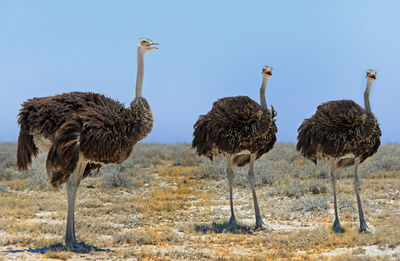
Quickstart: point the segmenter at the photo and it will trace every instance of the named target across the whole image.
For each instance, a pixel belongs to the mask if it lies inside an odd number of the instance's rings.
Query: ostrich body
[[[365,221],[359,192],[360,190],[360,178],[358,172],[358,165],[377,151],[380,144],[381,131],[374,115],[371,111],[369,100],[369,95],[371,86],[376,77],[376,71],[369,70],[366,75],[367,81],[367,86],[364,95],[364,109],[352,100],[346,100],[332,101],[319,105],[316,112],[311,118],[304,120],[298,130],[298,138],[297,149],[305,157],[317,163],[317,160],[326,158],[330,161],[331,167],[331,177],[334,199],[335,218],[333,226],[334,231],[340,233],[344,231],[340,224],[337,211],[336,182],[335,169],[348,166],[354,165],[354,186],[358,207],[360,223],[360,232],[364,232],[368,231],[368,227]]]
[[[272,75],[272,67],[264,67],[262,71],[263,81],[260,91],[260,97],[261,105],[246,96],[228,97],[217,100],[213,105],[211,110],[205,115],[201,115],[195,124],[194,129],[192,147],[196,149],[199,155],[207,156],[212,160],[214,155],[224,155],[227,163],[227,172],[229,187],[231,216],[229,222],[232,229],[236,229],[236,221],[233,207],[232,186],[234,175],[232,169],[232,165],[243,166],[249,163],[248,179],[252,190],[256,220],[256,228],[262,228],[264,224],[260,215],[255,188],[254,161],[270,150],[276,141],[276,135],[277,129],[274,118],[276,115],[273,106],[271,112],[267,107],[265,96],[266,85],[268,80]]]
[[[58,188],[61,184],[66,183],[68,199],[68,210],[65,243],[70,250],[80,252],[89,252],[92,246],[77,242],[75,237],[74,220],[74,209],[76,194],[81,180],[87,176],[92,169],[98,169],[102,164],[120,163],[128,158],[135,144],[149,134],[153,125],[153,117],[151,109],[146,99],[141,97],[144,67],[143,59],[146,52],[156,48],[151,45],[157,44],[147,39],[140,39],[138,45],[138,70],[136,88],[136,97],[127,108],[121,103],[103,95],[89,92],[73,92],[47,97],[29,99],[23,103],[19,114],[18,122],[20,126],[20,132],[18,140],[17,159],[18,170],[26,170],[38,153],[38,149],[48,153],[46,163],[46,168],[49,180],[53,187]]]

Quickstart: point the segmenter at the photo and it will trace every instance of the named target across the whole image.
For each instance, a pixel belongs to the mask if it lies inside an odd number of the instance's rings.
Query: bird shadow
[[[24,252],[35,253],[44,254],[49,251],[53,251],[57,252],[64,251],[71,251],[65,245],[61,243],[57,243],[48,247],[40,248],[19,249],[11,250],[6,250],[0,251],[0,252],[9,253],[17,253]],[[70,252],[85,253],[89,253],[93,251],[96,252],[115,252],[114,250],[108,249],[104,249],[96,247],[97,246],[89,245],[85,244],[85,245],[91,247],[89,248],[91,249],[86,252],[72,251]]]
[[[197,232],[208,233],[223,233],[242,234],[246,234],[250,235],[254,233],[255,229],[251,228],[250,226],[242,225],[237,224],[235,229],[233,229],[228,221],[227,221],[223,223],[218,223],[214,222],[206,224],[198,224],[194,226],[194,230]]]

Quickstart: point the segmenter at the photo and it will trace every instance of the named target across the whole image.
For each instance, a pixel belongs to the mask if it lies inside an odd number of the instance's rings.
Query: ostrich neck
[[[372,85],[372,81],[367,80],[367,85],[366,89],[364,93],[364,106],[367,113],[371,113],[370,100],[369,100],[371,85]]]
[[[136,89],[136,98],[138,98],[142,97],[143,78],[144,74],[144,53],[142,52],[138,49],[137,54],[137,70]]]
[[[266,109],[267,108],[266,97],[265,95],[266,91],[266,87],[268,79],[264,77],[263,76],[263,80],[262,85],[260,89],[260,101],[261,107]]]

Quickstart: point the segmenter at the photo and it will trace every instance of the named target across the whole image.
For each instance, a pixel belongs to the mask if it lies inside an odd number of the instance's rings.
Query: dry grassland
[[[376,232],[372,234],[358,233],[358,217],[351,168],[341,171],[338,181],[339,197],[339,213],[342,224],[346,230],[343,234],[332,233],[333,209],[328,166],[322,163],[317,167],[306,161],[297,154],[292,144],[277,144],[273,151],[256,162],[257,190],[262,217],[272,232],[254,230],[255,221],[251,192],[247,184],[247,168],[235,169],[234,205],[236,217],[240,226],[235,232],[230,231],[226,223],[229,218],[229,197],[223,161],[210,162],[206,159],[200,159],[191,151],[188,145],[139,144],[131,158],[121,165],[107,166],[83,181],[78,192],[75,218],[77,239],[107,251],[94,251],[88,255],[69,252],[62,246],[65,227],[66,207],[65,187],[56,192],[45,183],[46,177],[43,164],[46,156],[42,154],[29,172],[22,173],[15,171],[15,144],[2,143],[0,147],[0,252],[0,260],[80,259],[95,260],[252,260],[400,260],[400,144],[388,144],[382,147],[376,155],[361,165],[360,169],[363,179],[361,194],[367,222]],[[3,252],[10,250],[39,249],[58,245],[58,250],[48,251],[44,254],[27,252]]]

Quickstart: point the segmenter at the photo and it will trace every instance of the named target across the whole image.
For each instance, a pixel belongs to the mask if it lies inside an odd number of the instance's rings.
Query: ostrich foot
[[[263,223],[260,225],[256,224],[256,225],[255,229],[258,230],[260,230],[268,232],[272,232],[273,230],[273,229]]]
[[[344,233],[345,229],[340,226],[340,224],[339,220],[335,219],[333,226],[333,231],[336,233]]]
[[[230,228],[231,232],[232,231],[236,230],[237,225],[236,221],[235,216],[231,215],[229,222]]]
[[[69,250],[76,253],[89,253],[93,250],[97,250],[98,249],[94,246],[83,243],[85,242],[72,241],[70,242],[66,242],[66,245]]]
[[[360,231],[360,233],[364,233],[375,234],[375,230],[374,228],[370,228],[365,222],[364,222],[360,223],[359,233]]]
[[[272,232],[272,229],[269,227],[265,225],[260,216],[256,217],[256,224],[255,229],[258,230],[264,230],[268,232]]]

